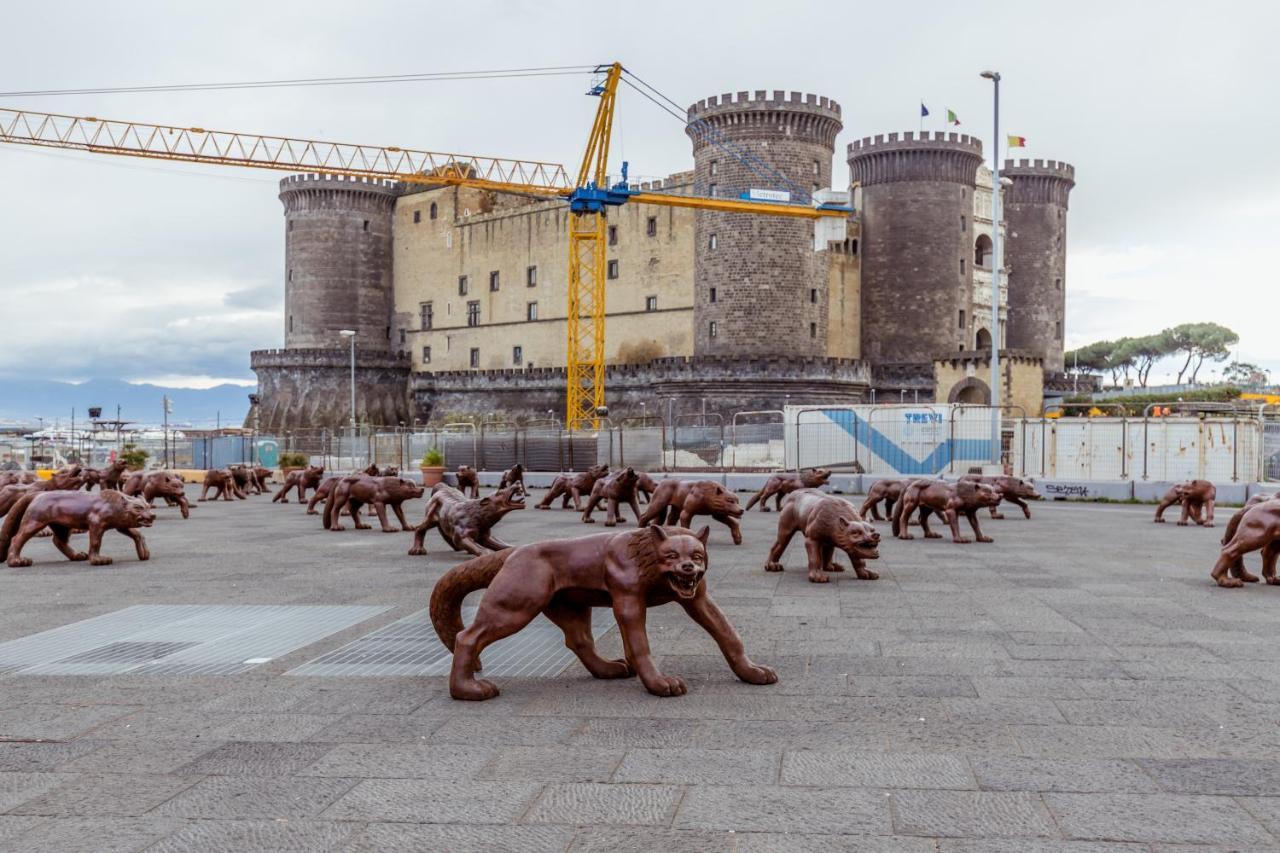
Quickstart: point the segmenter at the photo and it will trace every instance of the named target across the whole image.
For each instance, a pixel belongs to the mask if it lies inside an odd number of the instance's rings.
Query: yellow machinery
[[[588,94],[601,98],[575,184],[561,164],[436,152],[387,146],[362,145],[55,114],[0,108],[0,142],[78,150],[104,154],[393,180],[409,183],[461,186],[568,200],[572,212],[569,247],[566,425],[594,424],[604,404],[605,254],[607,208],[630,202],[728,212],[810,218],[848,216],[847,207],[739,198],[702,197],[633,190],[626,182],[626,164],[619,184],[608,186],[608,158],[617,88],[625,68],[617,62],[595,68],[604,78]]]

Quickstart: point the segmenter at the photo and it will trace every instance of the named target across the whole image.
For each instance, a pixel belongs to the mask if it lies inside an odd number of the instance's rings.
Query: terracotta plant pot
[[[445,470],[445,466],[421,466],[420,469],[424,488],[429,488],[442,482]]]
[[[287,478],[289,474],[295,471],[303,470],[302,468],[296,467],[284,467],[281,469],[283,478]]]

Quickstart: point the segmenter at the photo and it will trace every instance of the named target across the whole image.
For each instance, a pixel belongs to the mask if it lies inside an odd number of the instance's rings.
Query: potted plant
[[[283,476],[287,477],[291,472],[305,468],[308,463],[308,458],[305,454],[298,452],[287,452],[280,455],[279,462]]]
[[[433,486],[442,482],[445,469],[443,455],[439,448],[431,447],[425,453],[420,467],[424,488]]]
[[[126,443],[118,456],[126,463],[128,470],[135,471],[143,469],[149,456],[149,452],[131,443]]]

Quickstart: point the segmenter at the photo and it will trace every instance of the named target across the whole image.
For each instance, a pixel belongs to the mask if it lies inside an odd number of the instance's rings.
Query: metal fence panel
[[[717,413],[677,415],[673,420],[671,446],[667,455],[667,470],[680,471],[719,470],[724,467],[724,457],[725,439],[723,418]]]
[[[734,413],[730,426],[727,451],[729,468],[736,471],[783,470],[787,469],[785,430],[785,414],[780,410]]]

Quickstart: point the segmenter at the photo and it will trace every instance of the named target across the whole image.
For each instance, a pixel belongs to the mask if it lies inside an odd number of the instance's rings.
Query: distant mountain
[[[159,424],[164,420],[162,398],[167,394],[173,402],[170,423],[211,427],[220,419],[222,426],[241,426],[249,407],[248,394],[255,390],[251,387],[224,384],[207,389],[172,388],[146,384],[133,384],[113,379],[93,379],[80,384],[45,381],[0,378],[0,419],[35,424],[37,415],[51,423],[55,418],[64,423],[68,421],[74,406],[77,421],[88,420],[88,407],[101,407],[103,418],[115,418],[117,405],[121,406],[121,419],[147,424]]]

